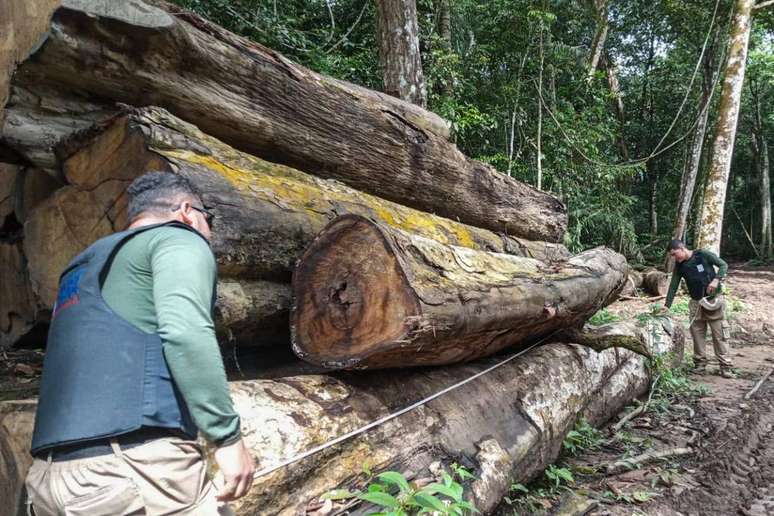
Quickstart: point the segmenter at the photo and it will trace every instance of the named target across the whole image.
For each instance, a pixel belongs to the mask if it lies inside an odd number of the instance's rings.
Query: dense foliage
[[[710,53],[712,70],[722,69],[732,2],[728,0],[715,1],[697,0],[608,0],[608,30],[602,60],[594,73],[589,71],[592,42],[601,22],[592,0],[417,0],[424,71],[428,86],[429,108],[452,121],[456,142],[466,154],[494,165],[498,170],[536,186],[541,172],[541,187],[561,197],[568,205],[571,221],[566,243],[574,250],[601,244],[611,245],[635,259],[660,257],[674,226],[677,200],[690,137],[697,119],[703,76],[700,55]],[[185,6],[234,31],[270,47],[315,70],[379,90],[381,84],[373,0],[177,0]],[[768,11],[756,15],[741,117],[726,209],[723,253],[749,257],[755,256],[746,232],[757,242],[760,224],[760,181],[751,144],[757,102],[763,115],[763,133],[774,148],[774,16]],[[700,198],[720,86],[714,92],[695,199]],[[608,80],[610,69],[618,80],[623,113],[616,111],[616,95]],[[687,240],[692,241],[697,217],[695,208],[690,216]],[[447,7],[451,22],[448,34],[440,22]]]

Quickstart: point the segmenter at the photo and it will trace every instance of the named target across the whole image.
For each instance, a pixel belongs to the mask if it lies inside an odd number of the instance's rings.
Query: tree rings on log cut
[[[374,224],[361,217],[342,217],[316,240],[308,259],[301,262],[305,265],[297,269],[293,281],[305,294],[298,297],[293,326],[303,333],[298,337],[306,344],[303,351],[296,351],[299,356],[326,356],[325,365],[347,367],[353,356],[365,355],[384,343],[399,340],[410,328],[408,322],[419,314],[419,301],[409,284],[397,259],[385,237]]]
[[[625,258],[612,250],[599,248],[584,252],[560,264],[549,264],[533,259],[449,245],[357,215],[348,214],[337,218],[326,226],[304,253],[295,270],[293,280],[294,305],[291,314],[291,338],[294,350],[299,357],[314,364],[334,368],[381,368],[448,364],[490,355],[506,347],[536,339],[562,328],[578,327],[599,309],[614,300],[624,283],[628,268]]]

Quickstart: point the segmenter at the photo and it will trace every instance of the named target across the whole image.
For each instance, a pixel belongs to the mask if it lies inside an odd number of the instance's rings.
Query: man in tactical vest
[[[205,209],[198,194],[183,176],[165,172],[151,172],[136,179],[128,188],[130,229],[101,239],[75,258],[62,274],[49,333],[31,451],[35,458],[27,478],[28,493],[35,515],[232,514],[226,503],[245,494],[252,483],[255,464],[240,435],[240,420],[232,405],[212,320],[217,268],[209,243],[212,215]],[[207,477],[203,452],[196,440],[198,431],[214,448],[214,460],[224,476],[224,486],[217,490]]]
[[[708,361],[705,351],[705,340],[708,324],[711,331],[715,354],[720,366],[720,374],[725,378],[734,378],[728,347],[729,327],[725,317],[725,304],[720,283],[726,275],[728,266],[726,262],[710,251],[702,249],[690,251],[680,239],[674,239],[668,244],[667,252],[676,261],[665,303],[666,309],[671,306],[680,283],[681,279],[685,280],[691,299],[689,303],[690,330],[694,345],[694,363],[697,370],[704,373]]]

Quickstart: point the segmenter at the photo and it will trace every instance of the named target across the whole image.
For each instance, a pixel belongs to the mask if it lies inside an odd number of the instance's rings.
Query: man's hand
[[[219,492],[217,496],[217,500],[222,501],[229,501],[237,499],[245,495],[253,483],[253,477],[255,470],[255,462],[242,438],[235,443],[217,448],[214,453],[214,457],[217,464],[225,479],[225,485]]]
[[[719,280],[716,278],[714,278],[707,287],[707,293],[711,295],[714,294],[717,289],[719,285]]]

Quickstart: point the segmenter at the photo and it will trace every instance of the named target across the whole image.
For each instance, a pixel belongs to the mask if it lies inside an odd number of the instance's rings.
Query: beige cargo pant
[[[216,500],[216,490],[208,477],[201,447],[194,441],[170,437],[158,439],[142,445],[122,450],[118,444],[113,444],[113,453],[96,457],[57,462],[35,459],[27,476],[26,486],[35,516],[44,516],[191,515],[234,515],[229,507]]]
[[[698,301],[691,299],[689,303],[689,316],[691,321],[690,330],[692,336],[694,349],[694,362],[697,367],[707,366],[708,359],[705,353],[707,326],[710,328],[715,354],[720,366],[721,370],[731,369],[732,365],[730,357],[728,342],[729,337],[729,325],[725,318],[725,306],[713,312],[708,311],[699,305]]]

